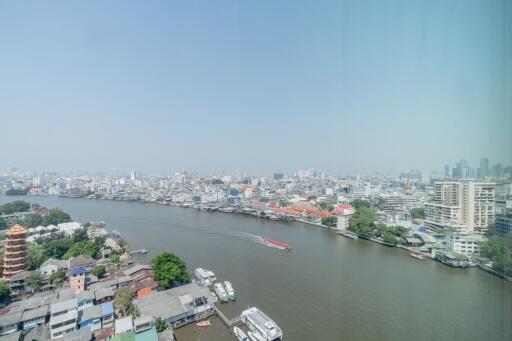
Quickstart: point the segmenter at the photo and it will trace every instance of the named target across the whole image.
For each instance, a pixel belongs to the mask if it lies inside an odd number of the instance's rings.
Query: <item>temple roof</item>
[[[13,236],[17,235],[26,234],[27,232],[27,230],[22,226],[18,224],[14,224],[6,233],[6,236]]]

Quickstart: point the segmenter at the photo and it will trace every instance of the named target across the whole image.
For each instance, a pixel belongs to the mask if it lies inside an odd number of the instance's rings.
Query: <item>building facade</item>
[[[495,222],[495,183],[481,183],[468,179],[464,179],[459,181],[441,182],[434,183],[434,195],[433,200],[425,204],[425,225],[436,230],[439,229],[449,228],[458,233],[473,233],[484,235],[488,233],[489,228],[493,226]]]

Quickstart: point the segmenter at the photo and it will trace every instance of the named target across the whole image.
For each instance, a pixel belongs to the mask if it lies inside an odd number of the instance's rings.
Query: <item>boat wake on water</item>
[[[276,248],[282,250],[289,250],[291,249],[289,245],[289,244],[275,240],[268,238],[264,238],[258,235],[251,234],[249,233],[239,232],[240,236],[245,239],[247,239],[266,246]]]

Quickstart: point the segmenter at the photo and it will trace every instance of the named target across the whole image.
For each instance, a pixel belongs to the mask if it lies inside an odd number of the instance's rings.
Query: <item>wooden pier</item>
[[[217,306],[213,305],[214,310],[216,314],[223,323],[230,329],[231,329],[231,327],[240,323],[241,323],[241,317],[239,316],[232,319],[227,318],[220,310]]]

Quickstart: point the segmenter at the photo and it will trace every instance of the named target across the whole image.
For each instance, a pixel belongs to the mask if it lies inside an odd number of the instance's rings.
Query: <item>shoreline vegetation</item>
[[[403,243],[408,234],[408,230],[400,226],[388,226],[377,221],[375,211],[367,200],[357,199],[349,202],[356,210],[349,222],[348,230],[363,239],[390,247],[398,247],[410,250]],[[481,262],[477,264],[478,268],[512,282],[512,238],[493,236],[481,244],[482,255],[488,264]],[[47,217],[41,217],[41,214],[33,213],[28,214],[17,223],[30,228],[38,226],[40,221],[45,222],[51,222],[55,225],[59,223],[71,221],[71,216],[58,208],[50,209]],[[31,207],[37,209],[41,206],[18,200],[0,206],[0,215],[4,212],[14,213],[14,209],[24,209],[26,213]],[[318,223],[302,219],[284,220],[285,222],[296,221],[330,230],[337,231],[335,219],[323,219]],[[83,240],[71,250],[71,254],[78,252],[95,253],[96,247]],[[414,211],[414,216],[421,217],[424,213],[422,208]],[[231,210],[224,213],[238,213],[247,215],[244,211]],[[52,242],[58,244],[67,243],[57,237],[58,242]],[[5,229],[4,225],[0,217],[0,230]],[[177,205],[168,204],[169,206],[190,207]],[[269,218],[263,215],[258,218]],[[39,250],[32,253],[40,254]],[[108,199],[96,199],[100,200],[110,200]]]

